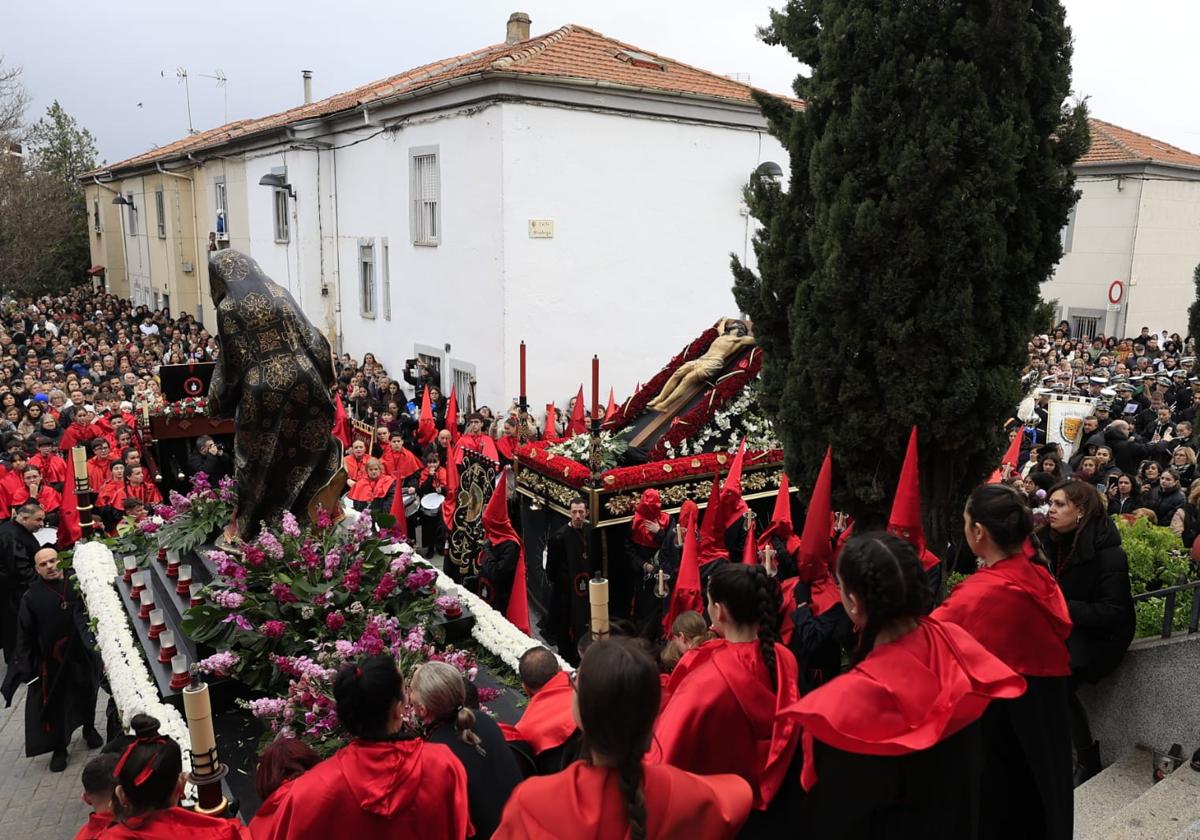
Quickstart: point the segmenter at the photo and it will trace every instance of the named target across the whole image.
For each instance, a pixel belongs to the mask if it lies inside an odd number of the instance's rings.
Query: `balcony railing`
[[[1133,596],[1134,602],[1141,601],[1146,601],[1152,598],[1164,598],[1163,622],[1161,638],[1166,639],[1172,637],[1177,597],[1180,592],[1193,590],[1190,613],[1186,633],[1190,635],[1196,633],[1200,630],[1200,595],[1194,590],[1200,590],[1200,579],[1157,590],[1146,592]]]

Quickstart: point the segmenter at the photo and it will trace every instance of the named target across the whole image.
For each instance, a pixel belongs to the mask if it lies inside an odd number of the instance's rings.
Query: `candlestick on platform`
[[[151,609],[149,615],[150,626],[148,634],[150,639],[157,640],[166,628],[164,611],[160,608]]]
[[[137,558],[131,555],[127,555],[123,559],[124,572],[122,578],[126,583],[130,583],[133,575],[136,571],[137,567]]]
[[[149,620],[151,610],[155,607],[153,590],[146,588],[139,593],[139,604],[140,602],[139,617],[143,620]]]
[[[519,347],[519,395],[523,401],[527,395],[526,368],[526,343],[522,340]]]
[[[191,668],[191,682],[183,691],[183,703],[189,731],[192,770],[188,778],[198,788],[198,800],[195,811],[213,816],[223,814],[229,805],[221,790],[221,781],[229,769],[220,762],[216,745],[208,686],[201,680],[197,666],[193,664]]]
[[[191,584],[188,590],[189,598],[189,606],[193,607],[201,605],[204,600],[202,596],[203,584],[197,582]]]
[[[181,690],[190,683],[189,664],[186,654],[177,654],[171,659],[172,675],[170,682],[170,688],[177,690]]]
[[[599,362],[598,355],[594,355],[592,362],[592,408],[591,412],[594,423],[599,414]]]
[[[608,580],[601,577],[590,579],[588,588],[591,617],[591,629],[594,640],[606,639],[609,634],[609,587]]]
[[[192,568],[190,564],[181,564],[178,569],[176,591],[179,595],[187,595],[190,589],[192,574]]]

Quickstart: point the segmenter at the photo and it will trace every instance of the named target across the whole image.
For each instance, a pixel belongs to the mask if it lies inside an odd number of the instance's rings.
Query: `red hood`
[[[393,817],[410,806],[422,787],[422,762],[417,754],[424,749],[424,742],[417,739],[405,741],[371,742],[355,740],[335,754],[330,760],[335,762],[348,788],[357,799],[363,811],[385,817]]]

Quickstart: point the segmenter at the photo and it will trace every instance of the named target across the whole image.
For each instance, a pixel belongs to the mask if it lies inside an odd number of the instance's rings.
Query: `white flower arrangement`
[[[715,412],[707,424],[691,437],[680,442],[678,447],[665,446],[665,455],[669,459],[705,452],[718,451],[735,452],[744,437],[748,449],[754,451],[765,451],[783,448],[776,435],[771,419],[762,412],[758,399],[759,379],[754,379],[724,406]]]
[[[89,615],[96,620],[96,638],[113,697],[122,720],[128,722],[134,714],[143,713],[153,716],[160,721],[160,732],[178,743],[182,753],[184,772],[190,772],[190,739],[186,723],[177,708],[162,702],[155,683],[147,669],[142,648],[133,635],[128,623],[128,615],[114,586],[117,576],[113,553],[101,542],[81,542],[75,548],[73,566]]]

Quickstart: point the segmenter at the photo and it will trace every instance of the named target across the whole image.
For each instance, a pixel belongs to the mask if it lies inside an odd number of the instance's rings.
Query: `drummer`
[[[355,510],[390,511],[391,505],[396,483],[393,477],[385,473],[381,461],[376,458],[370,458],[366,461],[365,474],[352,487],[348,495],[352,501]]]
[[[437,450],[432,450],[425,455],[425,467],[418,473],[409,477],[408,482],[415,482],[416,495],[423,500],[432,494],[443,495],[446,491],[447,476],[445,468],[440,465],[440,459]],[[419,516],[409,518],[409,534],[413,535],[417,524],[421,525],[421,545],[423,556],[430,558],[441,543],[443,528],[439,505],[430,510],[423,504]]]

